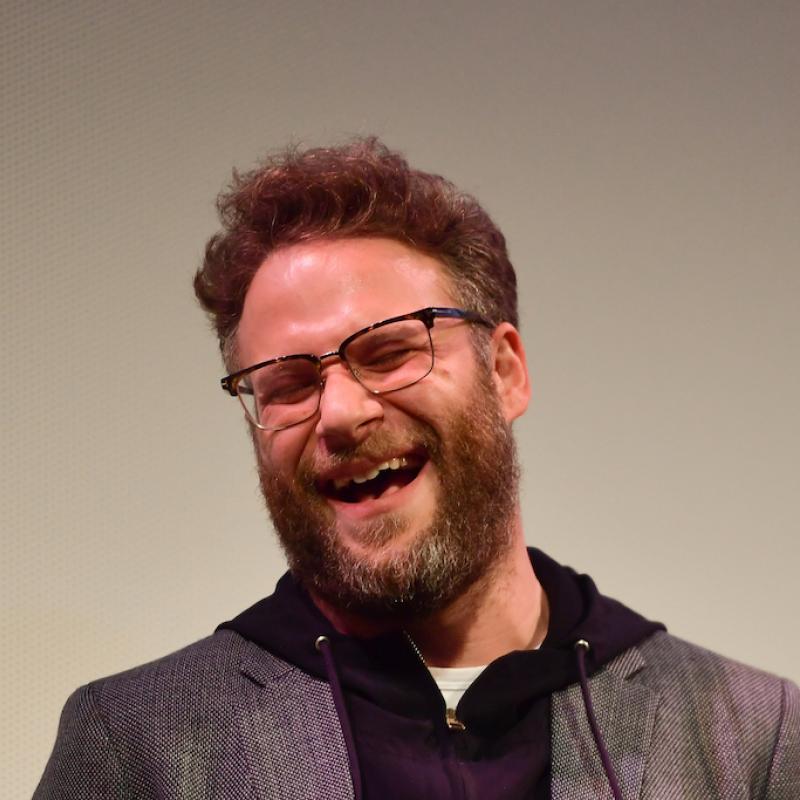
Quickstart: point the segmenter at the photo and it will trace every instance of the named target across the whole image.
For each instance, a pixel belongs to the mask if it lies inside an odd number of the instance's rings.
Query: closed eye
[[[396,369],[404,364],[410,359],[417,355],[420,351],[407,346],[400,346],[392,348],[382,348],[380,351],[370,354],[369,358],[359,360],[357,367],[371,371],[380,372],[390,371]]]
[[[257,398],[259,405],[263,407],[268,405],[289,404],[302,402],[315,393],[318,388],[318,382],[302,381],[304,382],[287,382],[266,387],[260,387]]]

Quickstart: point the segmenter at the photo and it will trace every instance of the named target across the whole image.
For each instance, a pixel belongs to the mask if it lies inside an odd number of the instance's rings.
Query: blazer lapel
[[[346,748],[328,684],[309,676],[251,643],[240,664],[240,694],[236,700],[239,716],[242,745],[246,752],[256,799],[261,800],[353,800],[353,789]]]
[[[658,694],[645,686],[633,682],[628,679],[646,665],[637,648],[631,648],[608,664],[590,679],[589,686],[597,721],[625,800],[637,800],[641,793],[644,769],[654,725]],[[553,695],[551,737],[552,756],[551,775],[551,800],[612,800],[612,794],[589,726],[579,684]]]

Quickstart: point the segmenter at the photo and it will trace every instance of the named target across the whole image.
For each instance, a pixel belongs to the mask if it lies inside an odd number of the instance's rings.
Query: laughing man
[[[286,151],[237,179],[219,201],[222,229],[209,243],[194,289],[216,328],[228,373],[222,386],[242,408],[253,439],[263,494],[290,568],[273,594],[218,628],[213,635],[166,658],[80,688],[64,709],[55,747],[36,798],[122,798],[419,799],[762,798],[800,798],[800,697],[795,686],[688,644],[598,591],[593,582],[525,545],[518,498],[518,468],[511,424],[529,404],[530,386],[517,315],[516,281],[503,236],[477,202],[440,177],[416,170],[372,138],[337,148]]]

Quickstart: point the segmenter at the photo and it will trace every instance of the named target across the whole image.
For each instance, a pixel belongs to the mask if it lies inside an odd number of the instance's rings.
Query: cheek
[[[432,375],[435,379],[436,389],[439,395],[451,399],[462,398],[471,392],[475,384],[480,370],[485,370],[483,363],[479,363],[478,356],[473,350],[474,345],[465,337],[458,342],[458,347],[441,348],[434,364],[434,370]]]
[[[309,438],[309,431],[301,430],[302,425],[274,433],[260,436],[257,442],[257,450],[261,464],[273,473],[290,476],[294,475],[301,460]]]
[[[475,364],[468,361],[458,365],[443,360],[433,368],[436,374],[432,374],[415,386],[409,387],[407,396],[398,399],[397,405],[410,414],[432,420],[448,419],[454,411],[460,409],[468,399],[473,396],[477,379]]]
[[[460,403],[461,394],[451,391],[448,385],[440,381],[428,384],[424,381],[393,396],[387,394],[385,406],[384,424],[390,428],[394,426],[401,428],[410,424],[422,425],[440,433],[453,411],[455,405]]]

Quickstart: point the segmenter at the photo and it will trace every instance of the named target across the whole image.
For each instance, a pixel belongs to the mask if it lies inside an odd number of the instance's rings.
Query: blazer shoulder
[[[758,704],[780,704],[782,695],[787,691],[796,693],[797,687],[788,680],[724,656],[664,632],[658,632],[637,646],[648,667],[642,679],[654,687],[667,691],[673,688],[695,687],[697,691],[714,695],[727,691],[739,702],[745,703],[752,701]]]
[[[156,660],[79,687],[68,700],[62,713],[56,743],[35,796],[44,800],[52,798],[125,798],[155,795],[151,787],[171,784],[181,775],[191,784],[193,780],[202,781],[207,771],[204,764],[225,765],[236,774],[245,774],[235,733],[235,696],[242,655],[252,645],[234,632],[222,631]]]
[[[94,680],[76,690],[75,696],[90,697],[102,721],[111,730],[130,727],[139,728],[146,720],[152,723],[157,719],[185,720],[187,724],[192,720],[216,716],[235,693],[242,662],[250,651],[257,647],[234,632],[223,630],[155,660],[109,676]],[[269,662],[274,658],[265,651],[261,651],[260,658]]]
[[[789,781],[794,789],[798,788],[800,755],[800,693],[797,686],[790,681],[723,656],[665,633],[657,633],[637,646],[646,665],[635,678],[658,694],[657,731],[667,744],[665,752],[679,753],[690,742],[693,749],[702,754],[706,763],[723,763],[747,776],[754,797],[794,797],[798,795],[771,792],[772,787]],[[763,794],[769,784],[770,792]]]
[[[249,643],[235,632],[222,630],[159,658],[114,674],[93,680],[86,686],[95,694],[101,696],[107,692],[122,691],[141,684],[148,684],[157,689],[163,683],[182,678],[205,683],[235,671]]]

